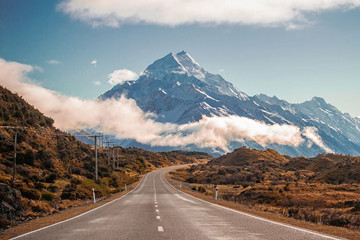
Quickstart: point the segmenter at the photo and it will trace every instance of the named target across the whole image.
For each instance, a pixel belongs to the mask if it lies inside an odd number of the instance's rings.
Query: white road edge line
[[[175,194],[176,198],[177,196],[178,198],[183,200],[186,201],[197,204],[193,201],[188,199],[187,199],[177,194]]]
[[[195,197],[191,195],[181,191],[177,189],[170,184],[165,177],[165,173],[163,176],[163,178],[167,183],[169,185],[174,189],[179,192],[187,195],[193,198],[206,203],[214,206],[220,208],[243,215],[257,219],[263,221],[278,225],[292,229],[308,233],[322,237],[334,240],[339,240],[344,238],[337,238],[327,235],[319,233],[305,229],[282,223],[274,221],[243,212],[226,207],[209,202]]]
[[[50,225],[34,230],[18,236],[9,239],[11,240],[21,238],[28,235],[45,229],[61,224],[75,219],[85,215],[101,208],[114,202],[119,200],[123,198],[137,189],[148,176],[148,174],[146,174],[146,176],[142,178],[141,182],[133,189],[129,192],[122,196],[109,202],[97,207],[90,210],[81,214],[75,216]]]
[[[162,226],[158,226],[158,231],[160,232],[164,232],[164,230]]]

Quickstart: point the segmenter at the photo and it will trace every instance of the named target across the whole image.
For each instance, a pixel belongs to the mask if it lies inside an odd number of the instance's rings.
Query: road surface
[[[164,173],[176,167],[168,167],[147,174],[135,190],[121,198],[113,201],[96,209],[71,219],[20,236],[14,239],[32,239],[36,240],[45,239],[83,240],[102,239],[193,239],[199,240],[206,239],[244,239],[248,240],[269,239],[338,239],[327,235],[279,223],[242,213],[202,201],[179,191],[170,186],[164,177]]]

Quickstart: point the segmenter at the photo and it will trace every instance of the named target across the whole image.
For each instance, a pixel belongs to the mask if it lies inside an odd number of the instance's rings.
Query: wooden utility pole
[[[17,143],[18,133],[19,129],[26,129],[26,127],[8,126],[0,126],[0,128],[11,129],[15,130],[14,131],[14,159],[12,173],[12,178],[11,183],[14,187],[15,183],[16,169],[17,147]]]
[[[98,163],[97,148],[97,139],[98,137],[102,137],[102,135],[93,135],[91,136],[86,136],[88,137],[92,137],[94,138],[95,154],[95,180],[97,183],[98,179]]]
[[[14,143],[14,158],[13,167],[12,182],[13,187],[15,184],[16,167],[17,149],[17,141],[18,129],[13,129],[15,130]]]
[[[110,144],[114,142],[108,141],[103,142],[106,144],[107,144],[107,164],[110,165],[110,151],[109,153]]]

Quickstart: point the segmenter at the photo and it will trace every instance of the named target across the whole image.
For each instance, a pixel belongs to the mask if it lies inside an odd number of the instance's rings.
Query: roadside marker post
[[[95,191],[93,187],[92,189],[93,195],[93,202],[96,203]]]
[[[216,187],[215,198],[216,202],[218,199],[218,187]]]

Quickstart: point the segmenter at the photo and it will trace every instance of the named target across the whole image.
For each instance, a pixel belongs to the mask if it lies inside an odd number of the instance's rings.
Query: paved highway
[[[275,222],[211,204],[190,196],[171,187],[164,178],[164,173],[176,167],[169,167],[152,172],[145,176],[143,180],[135,190],[121,198],[113,201],[96,209],[71,219],[20,236],[13,239],[32,239],[36,240],[45,239],[87,240],[98,239],[193,239],[199,240],[206,239],[244,239],[248,240],[271,239],[339,239],[323,234]]]

